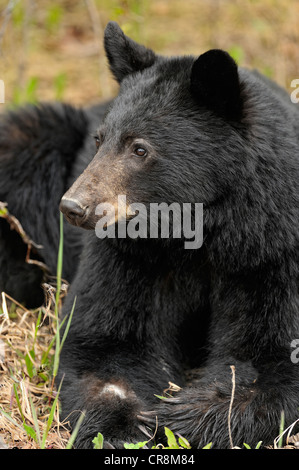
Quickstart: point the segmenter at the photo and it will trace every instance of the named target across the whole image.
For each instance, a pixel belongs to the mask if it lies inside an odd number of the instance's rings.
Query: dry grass
[[[55,344],[51,347],[56,331],[56,323],[52,299],[53,295],[49,295],[49,301],[46,307],[35,310],[28,310],[13,301],[2,293],[2,312],[0,316],[0,380],[1,408],[5,414],[0,413],[0,435],[4,444],[10,448],[17,447],[25,449],[30,448],[41,448],[41,443],[38,438],[39,433],[41,441],[46,430],[52,406],[57,393],[54,388],[51,374],[52,370]],[[47,434],[44,446],[46,448],[65,448],[70,436],[65,424],[60,422],[58,401],[54,412],[52,424]]]
[[[0,447],[9,448],[17,447],[24,448],[64,448],[69,445],[70,435],[65,423],[61,423],[59,417],[59,392],[55,388],[55,379],[59,363],[59,355],[65,336],[60,340],[60,330],[59,311],[68,286],[61,278],[63,253],[63,218],[60,214],[60,238],[57,262],[57,278],[47,277],[49,284],[44,283],[45,298],[44,305],[34,310],[29,310],[6,294],[1,291],[0,327]],[[11,229],[16,231],[27,246],[26,263],[33,263],[29,256],[31,246],[35,244],[24,231],[19,221],[8,212],[4,204],[0,202],[0,217],[4,218],[9,224]],[[68,316],[71,321],[72,313]]]

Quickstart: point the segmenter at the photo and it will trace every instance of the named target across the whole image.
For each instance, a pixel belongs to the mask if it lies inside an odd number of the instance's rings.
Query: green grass
[[[15,428],[26,433],[27,437],[35,442],[37,448],[44,449],[48,446],[47,442],[54,419],[54,414],[58,411],[59,403],[59,396],[62,383],[59,384],[57,392],[55,389],[55,381],[57,376],[61,351],[68,333],[74,312],[76,299],[73,304],[70,314],[60,322],[59,316],[61,297],[63,254],[63,218],[61,213],[60,220],[60,237],[57,264],[56,287],[53,324],[54,334],[49,343],[41,353],[39,345],[39,336],[42,324],[46,316],[44,307],[30,312],[35,322],[30,329],[30,333],[24,332],[26,346],[24,351],[13,345],[13,340],[7,338],[6,345],[16,359],[16,366],[10,370],[10,378],[12,382],[13,397],[18,411],[18,415],[14,411],[14,418],[4,407],[0,407],[0,414]],[[40,389],[40,393],[44,393],[44,417],[41,413],[41,403],[35,404],[35,389]],[[11,323],[17,318],[16,305],[12,303],[7,311]],[[64,448],[71,448],[79,428],[75,428]],[[66,324],[64,332],[61,338],[61,327]],[[24,319],[29,311],[25,309]],[[34,393],[30,390],[30,386],[34,389]],[[79,418],[78,425],[83,420]]]

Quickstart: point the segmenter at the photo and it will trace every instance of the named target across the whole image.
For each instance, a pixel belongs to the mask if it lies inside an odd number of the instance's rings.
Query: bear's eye
[[[94,137],[96,145],[97,150],[101,145],[103,141],[103,136],[101,135],[95,135]]]
[[[99,137],[98,136],[94,136],[96,146],[97,150],[100,146],[101,142]]]
[[[145,157],[147,155],[147,151],[144,147],[138,146],[137,146],[134,151],[134,154],[139,157]]]

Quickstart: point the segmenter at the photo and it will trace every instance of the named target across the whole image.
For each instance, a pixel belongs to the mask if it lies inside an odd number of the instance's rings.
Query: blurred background
[[[56,100],[66,101],[76,105],[88,105],[113,96],[118,90],[108,69],[103,48],[103,31],[108,20],[117,20],[127,35],[164,55],[189,54],[198,55],[211,48],[221,48],[227,50],[241,66],[258,69],[290,91],[290,83],[295,78],[299,78],[299,0],[293,0],[98,0],[0,0],[0,78],[5,84],[5,103],[0,105],[1,110],[28,102]]]

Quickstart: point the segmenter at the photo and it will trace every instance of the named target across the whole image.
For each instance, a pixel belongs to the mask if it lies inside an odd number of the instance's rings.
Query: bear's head
[[[211,50],[195,58],[191,56],[165,58],[127,37],[116,23],[110,22],[106,27],[104,44],[111,71],[120,85],[119,94],[112,103],[95,137],[96,153],[90,164],[62,198],[60,208],[70,223],[92,230],[97,223],[96,207],[101,203],[111,204],[118,208],[117,218],[122,210],[126,215],[126,205],[141,203],[147,205],[151,203],[202,203],[207,207],[223,196],[237,175],[226,171],[231,161],[237,160],[236,153],[240,148],[239,129],[242,113],[242,94],[237,65],[227,52],[220,50]],[[126,197],[125,208],[117,206],[119,194]]]

